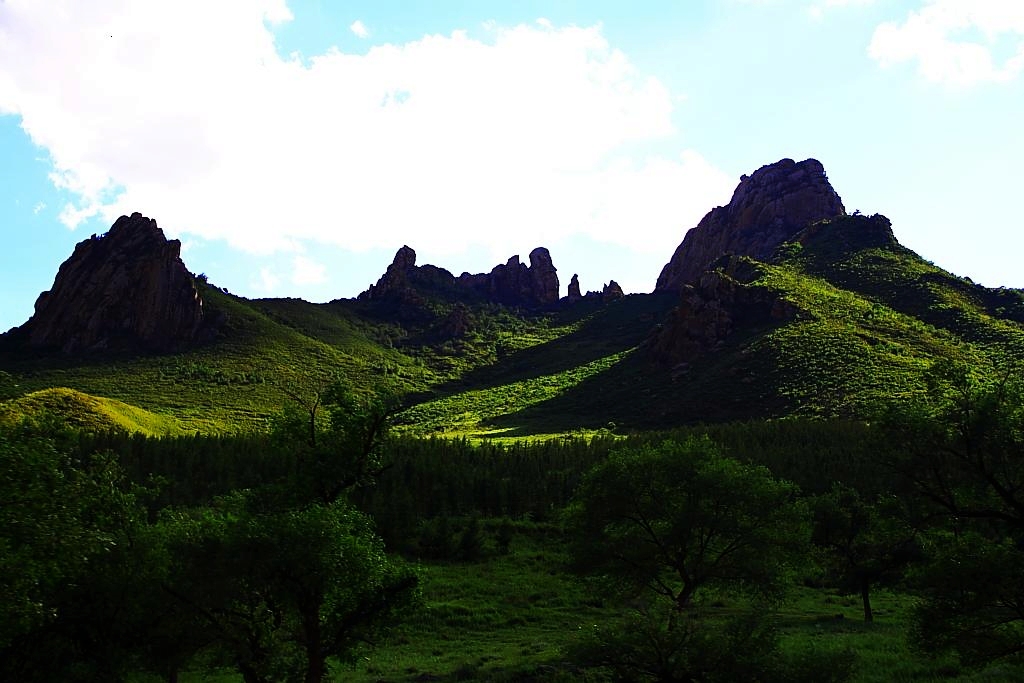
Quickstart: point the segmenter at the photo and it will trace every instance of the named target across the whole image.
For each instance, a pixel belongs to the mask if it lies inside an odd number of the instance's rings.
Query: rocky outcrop
[[[558,302],[559,286],[557,273],[548,250],[540,247],[530,252],[530,266],[520,262],[518,255],[510,257],[507,262],[494,267],[489,273],[472,274],[464,273],[457,278],[448,271],[431,265],[415,266],[416,254],[410,247],[403,246],[378,282],[360,295],[360,299],[381,299],[388,296],[403,296],[411,290],[428,290],[451,293],[472,293],[487,301],[513,306],[539,307]]]
[[[157,351],[172,351],[199,340],[204,330],[205,318],[202,299],[197,289],[195,278],[180,259],[180,241],[167,239],[154,220],[133,213],[119,218],[105,235],[92,237],[79,243],[71,256],[60,267],[52,288],[40,295],[35,305],[35,313],[20,331],[34,348],[57,348],[66,353],[107,349],[136,348]]]
[[[691,362],[701,354],[717,350],[737,327],[787,321],[795,318],[798,313],[796,306],[780,297],[769,289],[750,284],[758,275],[750,263],[734,257],[727,257],[719,261],[715,270],[706,270],[695,283],[684,285],[681,293],[680,302],[657,332],[652,336],[650,345],[654,356],[663,362],[674,366]]]
[[[559,285],[556,271],[547,248],[539,247],[530,252],[530,266],[520,263],[518,255],[512,257],[504,264],[495,266],[487,277],[482,279],[478,276],[463,274],[460,279],[464,284],[485,294],[488,300],[507,305],[543,306],[558,301]]]
[[[530,262],[529,272],[530,280],[530,296],[534,297],[539,304],[549,304],[559,301],[559,282],[556,269],[553,264],[549,251],[543,247],[538,247],[529,254]]]
[[[577,274],[573,274],[567,290],[567,300],[571,303],[580,300],[582,297],[578,276]]]
[[[371,285],[367,291],[361,294],[360,298],[372,299],[381,298],[392,292],[398,292],[407,288],[410,276],[416,266],[416,254],[414,250],[404,244],[397,252],[392,262],[375,285]]]
[[[720,257],[727,254],[745,255],[760,260],[769,259],[780,244],[787,241],[810,224],[820,220],[845,215],[841,199],[828,182],[822,163],[812,158],[798,163],[790,159],[784,160],[762,167],[749,176],[743,176],[728,205],[715,208],[704,217],[697,226],[689,231],[658,278],[655,292],[682,291],[685,285],[695,283],[709,266]]]
[[[620,285],[614,280],[610,280],[603,288],[601,295],[603,301],[608,302],[622,299],[625,295]]]

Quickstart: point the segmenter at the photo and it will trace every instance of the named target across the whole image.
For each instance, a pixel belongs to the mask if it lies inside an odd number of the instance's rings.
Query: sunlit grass
[[[67,388],[52,388],[31,393],[0,405],[0,420],[10,422],[16,421],[24,417],[36,418],[45,413],[60,415],[71,426],[91,431],[119,430],[142,433],[148,436],[175,436],[183,432],[179,421],[173,417],[150,412],[114,399],[93,396]]]

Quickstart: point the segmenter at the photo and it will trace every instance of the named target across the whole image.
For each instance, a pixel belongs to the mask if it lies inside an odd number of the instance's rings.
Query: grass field
[[[364,683],[434,681],[610,681],[603,672],[581,670],[566,659],[566,650],[587,626],[616,617],[624,608],[613,599],[595,598],[593,585],[569,571],[565,543],[556,524],[518,522],[508,554],[497,553],[492,541],[485,544],[485,556],[473,562],[422,562],[424,607],[375,647],[363,649],[354,665],[336,665],[332,680]],[[913,596],[882,590],[874,597],[875,623],[863,623],[859,597],[840,595],[827,588],[794,587],[774,618],[783,649],[802,652],[851,650],[856,654],[855,683],[930,682],[986,682],[1024,680],[1024,669],[997,663],[983,670],[964,669],[948,656],[937,658],[914,651],[907,643],[908,615],[914,603]],[[182,675],[182,682],[218,681],[236,683],[241,677],[208,671]],[[709,610],[724,617],[743,607],[741,603],[715,600]],[[499,520],[483,520],[482,528],[492,537]],[[150,683],[141,676],[135,683]]]

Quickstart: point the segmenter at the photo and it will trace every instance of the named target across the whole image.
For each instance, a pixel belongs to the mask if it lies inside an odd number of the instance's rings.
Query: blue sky
[[[628,291],[648,292],[683,235],[712,207],[726,203],[740,176],[784,157],[820,159],[848,209],[888,215],[901,242],[937,264],[989,286],[1024,287],[1022,215],[1016,206],[1024,179],[1024,3],[1017,0],[750,0],[501,2],[336,2],[325,0],[237,0],[140,3],[130,0],[0,0],[0,331],[23,323],[77,242],[105,230],[120,214],[141,211],[182,243],[188,268],[245,297],[294,296],[316,301],[355,296],[378,278],[403,243],[416,249],[420,262],[476,273],[540,245],[550,248],[564,290],[574,272],[586,291],[615,278]]]

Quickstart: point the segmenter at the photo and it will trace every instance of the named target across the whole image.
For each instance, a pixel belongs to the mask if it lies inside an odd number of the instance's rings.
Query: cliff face
[[[779,245],[789,240],[810,224],[823,219],[845,215],[845,209],[839,196],[828,182],[823,166],[818,160],[810,159],[797,163],[790,159],[762,167],[749,176],[743,176],[728,205],[713,209],[687,234],[658,278],[655,292],[680,292],[685,285],[696,283],[708,266],[725,254],[745,255],[760,260],[769,259]]]
[[[180,258],[180,241],[167,240],[155,221],[135,213],[118,219],[105,235],[80,242],[71,256],[60,267],[52,288],[38,297],[34,315],[20,329],[32,347],[59,349],[66,353],[114,348],[138,348],[155,351],[170,351],[197,341],[204,324],[203,302],[197,290],[194,278]]]
[[[799,314],[796,307],[769,290],[751,284],[758,276],[757,270],[749,263],[733,257],[724,257],[715,264],[715,270],[705,270],[695,283],[683,285],[678,306],[670,313],[662,327],[650,338],[650,347],[655,357],[667,364],[690,363],[703,353],[717,350],[736,327],[791,320]]]

